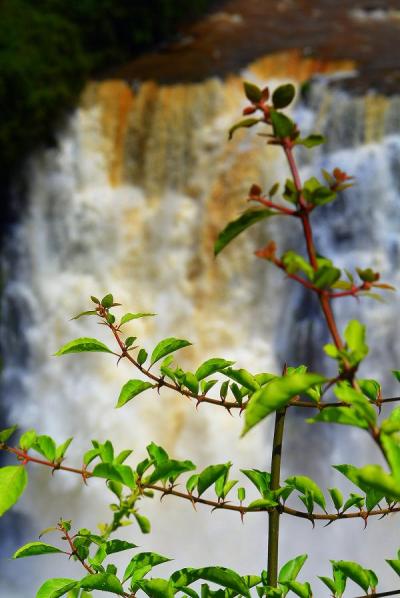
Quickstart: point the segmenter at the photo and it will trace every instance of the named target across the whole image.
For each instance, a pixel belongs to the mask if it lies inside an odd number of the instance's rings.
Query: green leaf
[[[87,590],[92,590],[94,589],[102,591],[106,591],[114,593],[119,595],[123,595],[124,591],[121,583],[115,575],[107,573],[99,573],[88,575],[81,580],[80,585],[81,588]]]
[[[63,443],[57,447],[55,457],[55,461],[61,461],[65,455],[66,452],[74,437],[70,437]]]
[[[170,561],[172,559],[153,552],[142,552],[144,553],[139,553],[133,557],[126,568],[123,578],[123,582],[127,581],[132,576],[136,569],[141,569],[148,566],[152,568],[163,563]]]
[[[214,246],[214,256],[218,255],[232,240],[249,227],[258,222],[266,218],[276,215],[276,213],[268,209],[249,209],[242,213],[239,218],[229,223],[219,234]]]
[[[137,358],[137,360],[140,366],[144,364],[148,356],[148,355],[147,351],[143,348],[141,348],[138,353]]]
[[[141,580],[137,582],[138,586],[151,598],[173,598],[175,594],[174,586],[172,582],[167,580],[154,578],[150,580]]]
[[[286,581],[288,582],[284,582],[284,585],[290,590],[301,598],[312,598],[312,593],[310,584],[308,582],[304,583],[305,584],[295,581]]]
[[[151,313],[128,313],[121,317],[120,325],[122,325],[132,320],[144,317],[154,316],[157,314]]]
[[[296,139],[296,145],[302,145],[308,148],[312,148],[321,144],[325,142],[325,138],[322,135],[318,134],[311,134],[304,138],[300,139],[300,138]]]
[[[171,579],[176,587],[178,588],[189,585],[200,579],[213,582],[237,592],[242,595],[250,598],[248,588],[242,577],[232,570],[222,567],[214,566],[197,569],[191,568],[186,568],[175,572],[171,577]]]
[[[387,559],[386,558],[386,562],[391,566],[398,576],[400,576],[400,559],[391,560]]]
[[[337,268],[328,266],[323,266],[317,270],[314,275],[314,281],[313,279],[314,284],[317,288],[324,289],[329,288],[339,279],[341,275],[341,271]]]
[[[36,595],[36,598],[59,598],[78,585],[79,582],[71,579],[65,578],[54,578],[48,580],[41,586]]]
[[[343,496],[339,489],[335,488],[329,488],[328,490],[330,494],[333,503],[338,512],[339,511],[343,504]]]
[[[28,481],[28,476],[24,466],[8,466],[0,468],[0,516],[1,516],[16,503],[24,491]]]
[[[113,539],[106,542],[105,549],[107,555],[113,554],[116,553],[123,551],[132,549],[137,547],[137,545],[127,541],[117,539]]]
[[[261,100],[262,96],[262,90],[256,85],[252,83],[245,81],[243,84],[246,97],[253,103],[257,103]]]
[[[234,362],[226,360],[222,358],[211,358],[203,363],[196,371],[195,374],[196,377],[199,381],[217,372],[221,372],[228,367],[234,364]]]
[[[224,476],[229,469],[230,464],[219,464],[215,465],[211,465],[205,468],[199,475],[197,485],[198,495],[204,494],[203,493],[222,476]]]
[[[344,333],[344,337],[346,341],[348,349],[352,352],[353,357],[356,363],[359,363],[368,353],[368,347],[365,342],[366,331],[366,327],[356,320],[351,320],[346,327]]]
[[[256,391],[259,390],[260,386],[255,377],[246,370],[242,369],[235,370],[229,367],[223,373],[248,389],[252,391]]]
[[[191,343],[186,340],[178,339],[171,337],[163,340],[159,343],[157,345],[154,349],[151,356],[151,365],[152,365],[167,355],[180,349],[191,345]]]
[[[106,294],[101,301],[101,305],[105,308],[107,309],[111,307],[112,306],[114,302],[113,295],[111,294]]]
[[[295,87],[291,84],[280,85],[273,93],[272,98],[273,105],[275,109],[281,109],[287,107],[291,103],[295,96]]]
[[[112,351],[104,344],[98,340],[93,338],[82,337],[69,342],[59,349],[55,354],[57,356],[74,353],[87,352],[103,352],[112,353]]]
[[[36,431],[32,429],[29,430],[27,430],[24,434],[23,433],[19,440],[19,444],[20,448],[26,452],[27,451],[32,447],[36,440],[37,436]]]
[[[60,553],[65,553],[61,549],[41,542],[32,542],[23,546],[17,550],[14,554],[12,558],[16,559],[25,557],[43,555],[41,554]]]
[[[360,495],[352,493],[351,493],[349,498],[348,498],[343,506],[342,513],[346,512],[350,507],[355,506],[360,509],[364,506],[364,502],[365,502],[364,498]]]
[[[54,462],[56,453],[56,445],[54,441],[50,436],[45,435],[37,436],[36,440],[32,448],[38,452],[45,457],[49,461]]]
[[[318,576],[321,581],[328,587],[332,594],[332,595],[336,596],[337,595],[336,590],[336,586],[334,580],[331,579],[331,578],[324,576]]]
[[[262,499],[257,499],[253,501],[249,504],[247,508],[250,509],[258,510],[260,509],[265,510],[263,509],[268,509],[277,505],[278,503],[277,501],[271,498],[260,498]]]
[[[400,447],[399,443],[395,440],[393,436],[388,436],[387,434],[381,433],[380,438],[387,460],[392,470],[394,476],[396,480],[400,483]]]
[[[241,471],[255,486],[259,491],[264,498],[268,497],[270,494],[270,483],[271,475],[267,472],[263,472],[255,469],[251,470],[242,470]]]
[[[285,115],[281,113],[275,111],[271,111],[271,120],[275,136],[282,139],[284,138],[291,137],[295,130],[295,123],[289,118]]]
[[[325,423],[332,423],[344,425],[348,425],[361,428],[362,429],[368,429],[368,422],[362,417],[360,417],[360,413],[351,408],[345,407],[326,407],[316,416],[307,420],[308,423],[322,422]]]
[[[138,524],[141,531],[141,532],[145,534],[150,533],[151,529],[151,525],[150,522],[147,517],[144,516],[136,512],[135,514],[134,512],[134,516]]]
[[[245,500],[246,496],[246,491],[244,487],[240,487],[237,489],[237,493],[238,499],[241,503]]]
[[[100,463],[95,466],[92,474],[94,477],[98,477],[103,478],[121,483],[127,486],[132,489],[135,488],[136,484],[134,476],[132,469],[128,466],[124,465],[116,465],[109,463]]]
[[[174,479],[182,473],[193,470],[197,467],[189,460],[182,461],[172,460],[168,460],[162,462],[156,466],[154,471],[149,478],[148,482],[152,484],[160,480]]]
[[[120,393],[116,407],[119,408],[126,404],[129,401],[147,389],[153,388],[153,384],[140,380],[129,380],[122,388]]]
[[[240,121],[234,125],[229,129],[229,139],[230,141],[233,137],[233,133],[240,128],[247,128],[251,127],[261,121],[257,118],[247,118]]]
[[[70,319],[72,320],[76,320],[82,317],[82,316],[97,315],[97,311],[95,310],[87,310],[89,311],[85,311],[81,312],[72,318]]]
[[[243,436],[253,427],[270,414],[283,407],[294,397],[306,391],[311,387],[325,381],[324,377],[317,374],[306,373],[302,374],[294,374],[289,376],[277,377],[253,394],[245,410],[245,425],[241,435]]]
[[[309,280],[313,280],[314,275],[314,271],[311,265],[300,255],[295,252],[290,250],[284,253],[281,258],[282,261],[288,274],[293,274],[300,270],[306,275]]]
[[[201,390],[202,394],[206,395],[208,392],[218,381],[217,379],[212,379],[208,381],[207,381],[203,379],[201,382]]]
[[[287,562],[281,569],[279,573],[278,579],[279,583],[291,581],[294,581],[296,578],[308,557],[308,554],[303,554]],[[286,591],[284,595],[286,595]]]
[[[377,465],[367,465],[357,470],[358,482],[359,488],[361,483],[367,485],[378,494],[381,493],[382,495],[400,501],[400,483],[397,479],[385,472],[381,466]]]
[[[14,434],[18,427],[19,426],[15,425],[11,427],[0,431],[0,444],[2,443],[6,443],[13,434]]]
[[[366,570],[357,563],[353,562],[345,561],[334,561],[333,564],[334,568],[340,570],[345,576],[353,581],[363,589],[367,594],[369,587],[369,576]]]
[[[199,389],[199,382],[196,376],[191,372],[185,372],[183,380],[183,383],[192,393],[197,394]]]
[[[304,494],[308,491],[312,496],[315,502],[324,510],[326,506],[324,494],[319,487],[313,480],[306,476],[298,475],[287,478],[284,483],[293,488]]]
[[[371,479],[372,484],[360,475],[361,470],[351,465],[343,464],[332,466],[338,471],[352,482],[366,494],[367,502],[367,509],[370,510],[384,497],[385,493],[380,490],[379,485],[379,478],[382,484],[386,487],[385,476],[389,476],[378,466],[367,466],[374,468],[379,467],[378,472],[373,469],[370,472],[370,476],[368,478],[368,469],[366,472],[368,479]],[[375,481],[374,477],[373,477],[376,472],[378,477]],[[389,482],[389,486],[391,486],[392,482]],[[400,493],[400,486],[398,490]]]

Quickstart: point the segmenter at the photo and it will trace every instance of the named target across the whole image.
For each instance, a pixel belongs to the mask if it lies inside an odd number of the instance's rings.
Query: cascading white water
[[[8,242],[2,330],[6,332],[4,387],[9,420],[51,435],[60,441],[75,435],[68,457],[76,463],[92,438],[111,439],[118,449],[135,448],[134,461],[141,459],[151,439],[162,445],[177,458],[190,458],[200,466],[232,460],[236,467],[268,468],[269,423],[259,427],[239,442],[240,421],[205,405],[197,412],[190,401],[164,393],[144,396],[117,412],[114,408],[121,385],[134,375],[129,367],[107,355],[51,357],[60,345],[78,336],[94,336],[111,345],[107,332],[88,319],[68,320],[88,306],[89,296],[112,292],[128,311],[153,311],[159,316],[128,325],[147,349],[166,336],[186,337],[195,344],[177,357],[181,365],[193,368],[208,357],[224,356],[253,371],[278,371],[289,351],[295,360],[303,347],[293,350],[294,341],[314,342],[309,305],[300,291],[252,254],[271,235],[283,249],[292,245],[295,232],[276,220],[243,235],[215,261],[211,253],[215,234],[241,209],[251,182],[266,186],[286,176],[287,169],[278,152],[253,134],[240,135],[228,145],[225,132],[237,118],[243,104],[239,79],[222,82],[215,80],[199,85],[160,88],[147,83],[134,95],[124,83],[113,82],[89,86],[80,106],[59,138],[58,147],[32,158],[29,204]],[[313,119],[331,138],[327,151],[314,150],[310,159],[303,155],[304,175],[320,166],[340,166],[358,177],[359,185],[346,193],[344,211],[324,207],[317,221],[317,241],[322,253],[334,257],[338,265],[377,266],[390,281],[397,279],[397,220],[394,209],[400,193],[395,167],[400,158],[400,136],[385,136],[384,120],[393,122],[397,99],[387,103],[371,126],[366,117],[372,99],[350,100],[319,85],[308,109],[298,105],[298,117],[307,125]],[[248,516],[243,527],[238,517],[205,511],[167,499],[143,502],[141,511],[153,520],[153,534],[143,537],[133,526],[124,533],[142,547],[176,558],[173,567],[217,563],[253,574],[265,567],[265,521],[258,515]],[[16,512],[30,516],[20,522],[26,541],[61,517],[73,519],[75,527],[90,526],[108,518],[108,497],[103,495],[103,485],[92,481],[86,489],[78,478],[32,467],[30,487]],[[305,425],[301,417],[289,422],[284,467],[287,474],[301,471],[329,485],[347,486],[320,461],[366,463],[371,456],[361,432]],[[328,565],[321,558],[358,558],[364,565],[375,566],[376,523],[361,533],[359,522],[312,531],[307,523],[283,520],[283,561],[309,549],[311,560],[305,575],[328,574]],[[375,346],[368,363],[368,375],[381,376],[397,364],[395,302],[363,307],[362,318],[370,323],[370,344]],[[50,556],[35,573],[32,564],[8,563],[0,597],[27,598],[26,588],[51,575],[80,575],[76,565],[60,562],[58,566]],[[339,307],[340,326],[361,307],[346,300]],[[252,67],[245,77],[271,79],[270,68]],[[380,547],[390,559],[397,547],[393,534]],[[6,534],[12,536],[13,518]],[[379,533],[390,528],[381,523]],[[348,114],[354,114],[351,127]]]

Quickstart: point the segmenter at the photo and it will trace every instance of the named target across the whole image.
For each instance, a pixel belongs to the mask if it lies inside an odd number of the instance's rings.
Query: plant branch
[[[187,493],[177,491],[174,486],[162,486],[155,484],[148,484],[144,483],[139,486],[143,490],[149,489],[159,492],[163,495],[170,495],[190,501],[193,504],[203,504],[211,507],[215,510],[225,510],[239,512],[242,516],[247,513],[269,512],[273,509],[277,508],[280,512],[288,515],[310,520],[333,521],[345,519],[361,518],[365,520],[370,516],[384,516],[394,513],[400,512],[400,506],[391,508],[381,509],[377,509],[370,511],[360,510],[356,512],[344,513],[310,513],[297,510],[281,504],[277,507],[264,507],[250,508],[225,502],[209,500]],[[4,450],[12,454],[16,455],[18,459],[25,463],[31,462],[51,468],[53,471],[58,470],[78,474],[85,480],[94,476],[92,471],[88,470],[69,467],[61,464],[33,457],[21,449],[9,446],[4,443],[0,445],[0,450]]]
[[[279,530],[280,510],[278,506],[269,510],[268,547],[268,564],[267,568],[268,576],[268,585],[272,587],[277,587],[278,581],[279,534]],[[286,407],[277,411],[275,415],[274,435],[273,440],[271,462],[271,478],[270,485],[271,491],[278,490],[280,485],[280,475],[283,437]]]

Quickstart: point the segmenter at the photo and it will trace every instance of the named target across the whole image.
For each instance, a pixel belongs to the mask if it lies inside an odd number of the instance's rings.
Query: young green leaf
[[[278,409],[283,407],[294,397],[304,392],[316,384],[324,382],[325,378],[317,374],[305,373],[303,374],[294,374],[289,376],[277,377],[253,394],[245,411],[245,424],[242,433],[242,437],[253,427],[266,417]]]
[[[321,144],[325,142],[325,140],[323,136],[319,134],[311,134],[304,138],[300,138],[296,139],[296,145],[302,145],[308,148],[312,148]]]
[[[289,590],[290,590],[301,598],[312,598],[312,592],[310,584],[308,582],[302,583],[295,581],[288,581],[283,583],[284,586]]]
[[[61,461],[64,457],[67,450],[73,439],[73,437],[70,437],[63,443],[56,448],[55,459],[56,463],[57,462]]]
[[[26,452],[27,451],[32,447],[36,440],[37,436],[36,431],[32,429],[30,429],[23,433],[19,440],[19,445],[22,450]]]
[[[261,120],[257,118],[247,118],[240,121],[234,125],[229,129],[229,139],[230,141],[233,137],[233,133],[240,128],[247,128],[251,127],[256,124]]]
[[[46,581],[44,583],[39,589],[36,595],[36,598],[58,598],[64,595],[78,585],[79,582],[71,579],[65,578],[54,578]]]
[[[366,499],[367,509],[370,510],[384,497],[385,493],[380,491],[379,486],[379,481],[381,480],[385,487],[384,481],[388,475],[380,468],[376,472],[378,476],[376,480],[373,477],[375,470],[373,469],[370,471],[372,480],[372,484],[370,484],[362,477],[361,472],[362,470],[357,468],[354,466],[346,464],[332,466],[345,476],[366,494]],[[395,483],[393,479],[393,482],[389,482],[389,486]],[[362,468],[367,473],[369,471]],[[380,466],[371,466],[373,468]]]
[[[25,490],[28,480],[28,476],[24,466],[8,466],[0,468],[0,516],[1,516],[16,503]]]
[[[132,489],[135,488],[136,484],[134,474],[132,470],[129,466],[123,465],[114,465],[110,463],[100,463],[95,466],[92,474],[94,477],[98,477],[118,482],[123,484],[127,486]]]
[[[256,85],[252,83],[245,81],[243,84],[246,97],[253,103],[257,103],[261,100],[262,96],[262,90]]]
[[[295,94],[295,87],[291,84],[284,84],[275,89],[272,95],[272,99],[273,105],[275,109],[281,109],[287,107],[291,103],[294,98]]]
[[[253,375],[245,369],[238,369],[236,370],[229,367],[223,371],[223,373],[240,384],[252,391],[256,391],[261,387]]]
[[[101,301],[101,305],[105,308],[107,309],[111,307],[112,306],[114,302],[113,295],[111,294],[106,294]]]
[[[136,569],[141,569],[148,566],[152,568],[163,563],[170,561],[172,559],[153,552],[142,552],[144,553],[139,553],[132,558],[125,570],[123,578],[123,583],[131,577],[134,573]]]
[[[386,562],[391,566],[398,576],[400,576],[400,559],[393,559],[395,560],[386,559]]]
[[[182,473],[193,470],[197,467],[189,460],[182,461],[172,460],[164,461],[156,466],[154,471],[151,475],[149,479],[149,483],[152,484],[160,480],[174,479]]]
[[[72,320],[76,320],[84,316],[95,315],[97,315],[97,311],[95,310],[87,310],[89,311],[85,311],[81,312],[72,318],[70,319]]]
[[[234,362],[230,361],[220,358],[211,358],[203,363],[196,371],[195,374],[196,377],[199,381],[217,372],[221,372],[228,367],[234,364]]]
[[[15,425],[11,427],[0,431],[0,444],[2,443],[6,443],[13,434],[14,434],[18,427],[19,426]]]
[[[141,532],[145,534],[150,533],[151,529],[151,525],[149,519],[146,517],[136,512],[135,514],[134,512],[134,516],[138,524],[141,531]]]
[[[137,358],[137,360],[140,366],[142,366],[145,362],[148,356],[148,355],[147,351],[143,348],[141,348],[138,353]]]
[[[82,337],[69,342],[59,349],[54,355],[59,356],[73,353],[88,352],[103,352],[112,353],[112,351],[104,344],[100,341],[96,339],[92,338]]]
[[[152,316],[153,316],[157,315],[153,313],[128,313],[121,317],[120,325],[123,325],[128,322],[135,319]]]
[[[348,348],[352,352],[355,363],[359,363],[368,353],[368,347],[365,342],[366,331],[366,327],[356,320],[351,320],[346,327],[344,333],[344,337],[346,341]]]
[[[293,488],[304,494],[308,491],[312,496],[315,502],[324,510],[326,506],[324,494],[319,487],[313,480],[306,476],[298,475],[287,478],[284,483]]]
[[[283,139],[292,136],[295,131],[295,123],[289,118],[285,115],[281,113],[275,111],[271,111],[271,120],[273,128],[274,134],[277,138]]]
[[[369,587],[369,576],[366,570],[357,563],[353,562],[345,561],[334,561],[333,564],[334,568],[340,570],[345,576],[353,581],[363,589],[367,594]]]
[[[80,588],[87,590],[98,590],[111,592],[120,595],[124,595],[124,591],[121,583],[115,575],[107,573],[99,573],[95,574],[90,574],[83,578],[80,582]]]
[[[174,586],[172,582],[162,579],[153,578],[149,580],[141,580],[137,581],[137,585],[151,598],[174,598],[175,592]]]
[[[44,554],[59,553],[65,553],[61,549],[41,542],[32,542],[23,546],[17,550],[14,554],[12,558],[16,559],[21,558],[32,556],[36,556]]]
[[[260,221],[278,214],[268,209],[248,209],[239,218],[229,223],[219,234],[214,246],[214,252],[215,256],[219,254],[232,240],[245,230],[254,224]]]
[[[332,501],[334,505],[338,512],[340,510],[343,504],[343,496],[339,489],[335,488],[329,488],[328,490],[330,494]]]
[[[116,408],[120,408],[133,398],[141,393],[146,390],[155,387],[150,382],[146,382],[141,380],[129,380],[122,388],[117,403]]]
[[[187,568],[174,572],[171,578],[176,588],[179,588],[190,585],[200,579],[213,582],[224,587],[232,590],[247,598],[250,598],[248,588],[243,578],[233,571],[224,567],[212,566],[198,569],[191,568]]]
[[[271,491],[270,488],[270,481],[271,477],[270,473],[260,471],[255,469],[251,470],[246,470],[242,469],[241,471],[255,486],[259,491],[264,498],[268,497]]]
[[[151,365],[152,365],[167,355],[180,349],[192,345],[189,341],[181,339],[172,338],[167,338],[158,343],[154,349],[151,356]]]
[[[203,493],[222,476],[225,476],[230,467],[230,463],[226,464],[211,465],[207,467],[199,474],[197,486],[198,493],[199,497]]]
[[[56,445],[54,441],[50,436],[45,435],[37,436],[36,440],[32,448],[38,452],[42,455],[49,461],[53,462],[55,460],[56,450]]]

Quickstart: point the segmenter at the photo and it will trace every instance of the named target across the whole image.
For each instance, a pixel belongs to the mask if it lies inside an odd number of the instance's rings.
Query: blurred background
[[[52,435],[60,442],[74,435],[69,460],[78,464],[91,439],[112,439],[117,449],[134,448],[133,463],[141,460],[151,439],[165,447],[174,457],[191,459],[200,466],[232,460],[235,467],[268,469],[271,425],[268,421],[239,441],[240,421],[203,405],[197,413],[192,403],[164,392],[129,403],[122,415],[114,409],[120,388],[133,374],[124,362],[118,368],[110,355],[52,357],[61,344],[80,336],[96,336],[110,344],[106,333],[88,320],[68,321],[75,314],[88,308],[90,295],[102,296],[109,292],[129,311],[157,312],[157,318],[140,321],[129,329],[149,349],[166,336],[190,339],[194,344],[179,356],[182,367],[193,368],[209,357],[223,356],[252,371],[280,372],[285,361],[292,365],[304,363],[318,371],[332,372],[332,366],[321,357],[321,347],[329,338],[317,306],[303,290],[254,257],[254,251],[273,237],[281,252],[289,248],[303,251],[299,229],[277,222],[261,224],[244,234],[215,261],[212,247],[219,230],[243,210],[249,186],[255,182],[265,189],[289,174],[280,153],[251,131],[239,131],[229,143],[226,134],[243,110],[242,80],[272,87],[289,80],[298,88],[292,114],[304,132],[320,132],[328,137],[325,146],[297,153],[303,177],[338,166],[356,177],[356,185],[314,216],[317,247],[340,267],[377,268],[385,280],[399,286],[400,118],[400,1],[292,0],[68,0],[2,0],[0,7],[0,123],[1,261],[1,345],[3,362],[0,410],[1,428],[13,423]],[[108,498],[93,480],[86,489],[80,480],[31,467],[29,489],[15,510],[0,520],[0,598],[30,598],[46,577],[81,575],[77,565],[50,557],[12,562],[11,552],[62,517],[73,520],[74,527],[92,527],[108,518]],[[183,566],[225,565],[245,574],[258,572],[265,567],[267,522],[261,515],[248,516],[244,525],[230,513],[211,513],[167,499],[143,502],[142,512],[152,520],[152,533],[144,537],[134,525],[124,535],[142,547],[176,559],[164,572]],[[378,571],[381,591],[394,589],[397,582],[383,558],[393,558],[398,548],[397,520],[371,521],[366,529],[357,521],[312,530],[308,522],[283,519],[281,562],[307,551],[310,555],[302,579],[312,581],[316,597],[328,595],[314,575],[330,575],[329,559],[355,560]],[[355,491],[329,464],[379,462],[379,457],[361,431],[308,426],[301,415],[289,414],[282,476],[303,472],[327,487],[335,486]],[[345,299],[336,305],[339,329],[353,316],[368,324],[370,352],[361,374],[381,380],[385,397],[398,391],[389,370],[399,368],[400,352],[397,297],[390,297],[383,303]],[[348,596],[358,594],[350,582]]]

